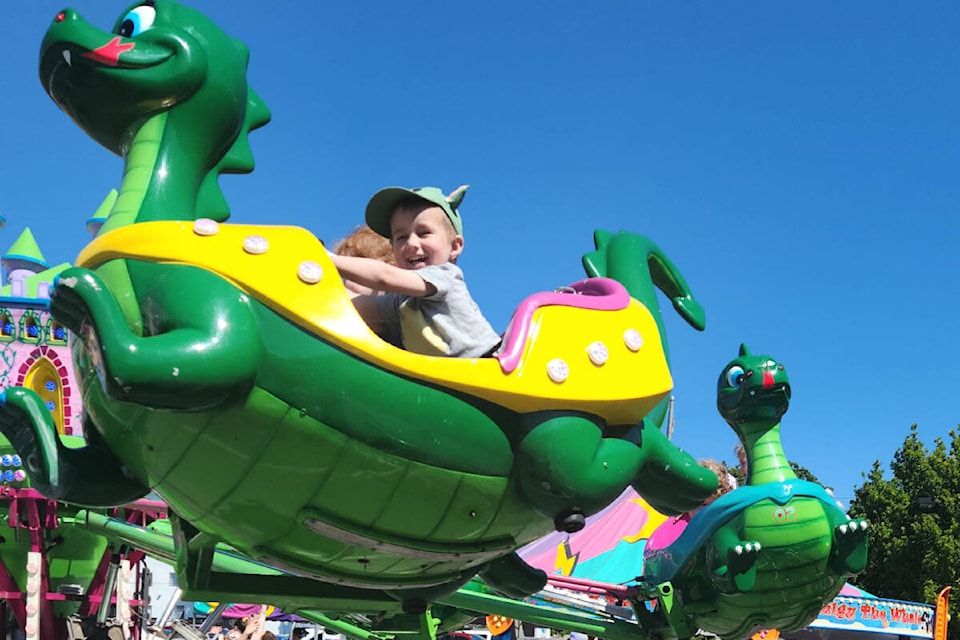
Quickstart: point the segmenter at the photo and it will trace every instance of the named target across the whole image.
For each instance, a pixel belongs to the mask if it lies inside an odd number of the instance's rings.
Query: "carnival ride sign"
[[[825,606],[816,620],[809,626],[813,628],[844,629],[932,639],[935,613],[934,606],[884,599],[848,597],[837,597]]]

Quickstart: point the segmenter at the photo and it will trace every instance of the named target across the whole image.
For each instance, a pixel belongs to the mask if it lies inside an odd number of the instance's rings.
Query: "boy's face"
[[[463,248],[463,238],[455,233],[443,209],[425,203],[423,207],[408,208],[404,207],[399,208],[391,215],[391,242],[395,259],[398,266],[405,269],[416,270],[428,266],[440,265],[456,260]]]

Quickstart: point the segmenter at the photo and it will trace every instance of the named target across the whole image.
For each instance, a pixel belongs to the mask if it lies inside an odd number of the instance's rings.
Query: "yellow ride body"
[[[602,310],[553,305],[541,307],[534,313],[518,367],[506,374],[495,358],[447,358],[415,354],[389,344],[374,333],[357,313],[338,273],[321,242],[305,228],[287,226],[219,224],[211,220],[146,222],[118,228],[94,239],[78,256],[76,265],[92,269],[116,258],[193,266],[213,272],[299,327],[371,364],[402,376],[488,400],[520,414],[552,409],[581,411],[601,417],[609,425],[637,424],[673,387],[656,322],[647,308],[633,298],[623,310]],[[601,365],[592,362],[587,348],[601,342],[609,355]],[[549,376],[547,367],[559,359],[566,365],[567,375],[561,382]],[[642,337],[640,345],[625,338],[629,334]]]

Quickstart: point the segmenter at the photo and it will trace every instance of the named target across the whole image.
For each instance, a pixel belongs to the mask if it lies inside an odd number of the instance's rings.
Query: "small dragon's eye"
[[[134,8],[125,15],[118,30],[118,34],[127,38],[131,38],[140,34],[152,28],[156,17],[156,9],[152,6],[146,5],[142,5]]]
[[[737,365],[734,365],[727,370],[725,377],[727,385],[734,388],[738,388],[743,382],[745,377],[745,373],[743,368]]]

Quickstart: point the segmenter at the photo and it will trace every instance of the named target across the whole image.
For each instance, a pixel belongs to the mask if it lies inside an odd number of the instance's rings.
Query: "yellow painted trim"
[[[649,539],[653,532],[667,520],[667,516],[662,514],[651,506],[641,497],[639,496],[630,500],[647,513],[647,519],[639,532],[632,536],[626,536],[622,539],[628,543],[634,543],[642,540]]]
[[[42,356],[33,362],[24,376],[23,386],[35,392],[44,402],[53,401],[56,408],[51,412],[58,435],[63,435],[64,431],[63,395],[62,380],[56,366],[48,357]],[[46,390],[46,381],[54,382],[55,387],[53,391]]]
[[[521,413],[549,410],[575,410],[596,415],[612,425],[636,424],[673,388],[655,321],[647,309],[634,299],[623,311],[601,311],[559,306],[544,307],[536,312],[519,367],[505,375],[494,358],[448,358],[419,355],[389,345],[372,332],[353,307],[337,271],[319,240],[300,227],[220,224],[213,235],[196,234],[193,222],[148,222],[122,227],[98,237],[78,255],[77,265],[92,268],[114,259],[131,259],[199,267],[218,274],[295,324],[373,365],[430,384],[482,398]],[[321,281],[310,285],[297,276],[302,262],[312,261],[322,268]],[[569,367],[569,377],[562,383],[553,382],[547,375],[547,364],[559,357]],[[601,367],[590,362],[586,349],[593,342],[604,342],[610,357]],[[256,236],[268,242],[268,249],[259,255],[244,251],[244,240]],[[624,333],[633,328],[643,337],[643,346],[634,352],[625,344]]]

